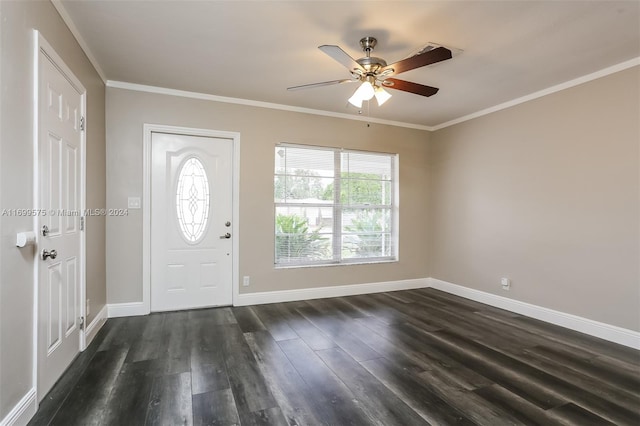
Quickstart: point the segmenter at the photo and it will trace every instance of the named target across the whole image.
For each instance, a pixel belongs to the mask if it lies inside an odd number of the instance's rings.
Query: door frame
[[[144,123],[143,128],[143,195],[142,204],[143,226],[143,254],[142,259],[143,269],[142,279],[143,283],[142,304],[140,315],[145,315],[151,313],[151,214],[150,210],[151,204],[151,163],[152,133],[161,133],[218,138],[231,140],[233,145],[232,152],[232,225],[231,229],[232,239],[232,278],[231,282],[232,304],[235,305],[239,294],[239,189],[240,163],[240,133],[207,129]]]
[[[33,56],[33,147],[33,200],[34,212],[40,211],[40,193],[39,176],[40,163],[38,154],[40,141],[40,122],[39,109],[41,100],[39,79],[41,67],[40,58],[41,51],[81,95],[81,116],[86,120],[87,91],[80,81],[38,30],[33,30],[34,43]],[[39,288],[39,249],[42,243],[39,231],[39,217],[34,214],[33,219],[33,226],[36,237],[36,244],[34,249],[33,278],[34,282],[33,291],[33,362],[33,387],[36,392],[35,398],[38,405],[41,398],[38,387],[39,377],[39,302],[38,298]],[[85,332],[87,324],[86,315],[86,217],[85,220],[85,228],[80,233],[80,259],[79,263],[80,273],[80,315],[84,320],[84,325],[79,331],[79,352],[86,350],[86,336]],[[80,198],[79,203],[80,217],[85,217],[86,201],[86,130],[80,132]]]

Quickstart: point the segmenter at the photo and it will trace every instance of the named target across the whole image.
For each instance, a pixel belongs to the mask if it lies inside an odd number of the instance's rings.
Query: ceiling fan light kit
[[[371,99],[375,96],[379,106],[385,103],[392,95],[384,89],[384,87],[407,92],[427,97],[436,94],[440,89],[390,77],[414,69],[452,58],[451,50],[441,46],[427,50],[423,49],[419,53],[389,65],[384,59],[370,56],[377,43],[375,37],[365,37],[360,40],[360,45],[366,56],[359,59],[354,59],[338,46],[332,45],[323,45],[318,48],[347,68],[351,74],[351,80],[336,80],[290,87],[286,90],[294,90],[353,82],[361,82],[361,84],[349,99],[349,103],[358,108],[362,108],[362,102]]]

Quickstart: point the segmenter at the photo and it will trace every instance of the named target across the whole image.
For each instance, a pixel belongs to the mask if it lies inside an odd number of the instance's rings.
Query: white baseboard
[[[573,330],[636,349],[640,349],[640,333],[635,331],[611,325],[593,320],[527,303],[477,290],[433,278],[428,278],[429,287],[499,308],[564,327]]]
[[[106,304],[98,313],[92,321],[86,328],[85,333],[85,347],[88,347],[99,331],[105,323],[107,319],[108,308]]]
[[[337,286],[332,286],[302,289],[276,291],[239,294],[234,301],[234,306],[242,306],[284,302],[345,296],[403,290],[422,288],[428,287],[428,279],[422,278],[420,279],[410,279],[398,281],[394,281],[371,283]]]
[[[24,396],[14,407],[5,418],[0,421],[0,426],[23,426],[28,424],[29,420],[33,417],[37,410],[36,392],[35,388],[31,388]]]
[[[121,303],[109,304],[107,305],[108,313],[108,318],[146,315],[150,313],[147,307],[145,307],[143,302],[132,302],[130,303]]]

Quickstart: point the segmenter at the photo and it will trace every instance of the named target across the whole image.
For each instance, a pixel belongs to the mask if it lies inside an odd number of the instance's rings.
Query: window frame
[[[279,202],[274,199],[274,225],[275,225],[279,207],[322,208],[329,208],[333,210],[332,231],[332,255],[330,259],[326,259],[277,263],[276,233],[274,227],[274,252],[273,256],[275,269],[279,269],[368,264],[399,262],[399,154],[384,152],[348,149],[333,147],[286,143],[277,143],[275,147],[303,149],[312,151],[319,150],[332,152],[334,157],[333,182],[333,199],[331,204],[325,203]],[[377,182],[390,182],[390,204],[344,204],[340,202],[343,182],[349,180],[342,177],[342,153],[349,153],[384,156],[389,157],[391,161],[390,181],[376,179]],[[345,234],[342,229],[343,215],[343,210],[370,210],[389,211],[390,231],[381,233],[390,235],[392,252],[389,256],[343,258],[342,254],[343,244],[342,239]],[[277,173],[277,167],[274,167],[274,195],[275,193],[275,178],[279,176],[284,177],[297,175],[287,174],[286,165],[284,173]]]

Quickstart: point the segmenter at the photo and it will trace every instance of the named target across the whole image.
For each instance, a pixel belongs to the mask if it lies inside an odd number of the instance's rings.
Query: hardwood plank
[[[146,425],[193,425],[191,386],[191,379],[189,373],[180,373],[178,374],[160,376],[154,379],[151,391],[151,399],[147,416]]]
[[[320,312],[328,314],[343,316],[350,319],[355,319],[370,316],[365,312],[348,303],[340,298],[330,298],[328,299],[317,299],[308,301],[306,302]]]
[[[243,424],[253,421],[252,413],[262,410],[272,408],[277,405],[270,390],[246,341],[243,334],[238,325],[219,326],[224,331],[222,342],[229,380],[240,419]]]
[[[272,407],[272,408],[260,410],[253,413],[252,414],[250,419],[244,421],[241,425],[258,426],[288,426],[289,424],[283,415],[279,407]]]
[[[379,301],[371,295],[358,295],[356,296],[351,296],[344,299],[344,301],[360,311],[365,312],[367,316],[375,317],[375,318],[388,324],[401,321],[406,321],[410,319],[410,317],[388,305]]]
[[[131,363],[125,363],[122,368],[114,385],[109,398],[105,412],[104,421],[102,424],[117,426],[125,424],[132,424],[143,425],[145,422],[150,401],[153,382],[155,377],[158,377],[159,370],[157,360],[147,360]]]
[[[393,392],[425,420],[430,424],[438,425],[445,424],[474,425],[475,423],[426,387],[416,376],[400,368],[394,363],[384,358],[361,362],[368,371]]]
[[[230,387],[224,353],[223,342],[225,337],[224,326],[216,325],[217,321],[212,321],[210,317],[199,315],[190,318],[189,322],[191,326],[189,330],[190,340],[190,369],[193,394],[205,393],[225,389]]]
[[[377,351],[384,354],[387,359],[392,359],[406,369],[418,374],[427,371],[437,370],[442,374],[447,376],[453,381],[464,388],[470,390],[483,386],[487,386],[493,383],[492,381],[449,356],[446,352],[424,342],[421,336],[400,330],[396,326],[385,324],[379,321],[367,320],[357,320],[353,326],[358,330],[360,336],[364,336],[371,346],[375,347]]]
[[[623,368],[609,364],[600,358],[585,359],[570,352],[548,346],[537,346],[528,350],[529,353],[534,354],[563,363],[570,365],[572,369],[625,390],[636,395],[640,395],[640,370],[632,368]]]
[[[201,319],[190,320],[191,326],[189,332],[191,336],[190,341],[190,363],[192,367],[195,365],[220,364],[224,364],[224,356],[222,343],[225,337],[224,326],[214,325],[205,319]]]
[[[126,317],[109,319],[103,328],[107,328],[108,331],[98,350],[101,351],[111,349],[118,347],[130,348],[135,343],[139,341],[142,335],[149,318],[148,316],[138,316],[134,317]]]
[[[276,341],[294,339],[299,337],[295,331],[290,327],[285,319],[281,314],[276,305],[272,304],[262,305],[253,306],[253,310],[266,328]]]
[[[230,388],[194,395],[192,404],[193,410],[193,422],[194,426],[204,426],[215,425],[224,426],[239,425],[240,422],[232,392]]]
[[[531,353],[528,349],[525,349],[514,357],[520,360],[534,366],[582,389],[587,389],[592,393],[602,398],[610,401],[614,401],[619,405],[631,411],[637,410],[640,405],[640,396],[632,394],[619,387],[582,373],[572,368],[570,363],[562,359],[551,359]]]
[[[286,320],[288,324],[296,333],[311,349],[315,350],[328,349],[337,345],[303,316],[296,308],[308,306],[303,302],[290,302],[288,303],[278,304],[277,307],[282,315]]]
[[[568,403],[560,407],[555,408],[551,410],[555,415],[561,418],[566,419],[568,424],[599,426],[613,426],[615,423],[610,422],[578,406],[572,403]]]
[[[370,416],[372,423],[388,426],[395,425],[401,426],[410,425],[424,425],[429,423],[423,419],[402,400],[386,387],[350,356],[338,348],[334,348],[315,352],[343,383],[347,386],[362,405],[365,413]]]
[[[316,410],[325,410],[325,415],[330,425],[367,425],[372,423],[360,406],[354,402],[355,398],[353,394],[332,372],[301,339],[296,339],[278,342],[278,344],[297,371],[307,384],[314,389],[314,397],[311,403],[317,405]]]
[[[324,410],[319,410],[317,406],[311,403],[315,393],[313,388],[307,385],[273,338],[267,331],[259,331],[253,333],[245,334],[245,338],[255,357],[262,373],[271,390],[276,401],[288,423],[292,425],[313,425],[325,423],[323,414]]]
[[[402,330],[419,335],[425,341],[444,352],[450,357],[465,365],[496,383],[506,388],[544,409],[551,408],[568,402],[551,390],[546,382],[540,383],[538,377],[542,372],[516,360],[461,336],[444,330],[433,332],[422,332],[410,324],[398,326]]]
[[[133,362],[152,359],[156,359],[162,356],[164,352],[165,346],[161,339],[163,332],[165,314],[161,313],[153,314],[146,317],[146,321],[141,332],[134,341],[130,342],[130,348],[127,357],[126,362]]]
[[[432,306],[449,307],[455,308],[461,312],[490,312],[507,317],[520,317],[521,315],[488,305],[441,291],[431,288],[414,290],[430,299],[436,303],[431,303]]]
[[[384,293],[386,296],[391,298],[399,302],[404,303],[412,303],[416,301],[410,296],[410,295],[403,291],[391,291],[393,292],[388,292]]]
[[[489,404],[502,410],[518,420],[523,424],[529,426],[550,426],[567,425],[566,422],[551,415],[548,411],[544,410],[536,405],[498,385],[496,384],[489,386],[472,391],[481,397]]]
[[[166,314],[164,320],[161,341],[164,345],[164,350],[160,356],[163,361],[164,367],[164,374],[168,375],[186,372],[190,372],[191,337],[192,338],[188,321],[188,313],[184,311],[180,312],[171,312]]]
[[[99,425],[102,421],[108,399],[127,354],[127,348],[121,348],[97,352],[81,377],[71,391],[65,401],[51,421],[51,425],[69,426],[74,425]]]
[[[242,306],[240,307],[233,307],[232,312],[235,318],[243,333],[252,332],[262,330],[266,330],[264,325],[259,318],[255,313],[251,307],[247,306]]]
[[[612,421],[625,424],[640,421],[639,413],[635,413],[624,408],[611,401],[599,397],[582,388],[566,382],[557,377],[473,341],[468,341],[461,337],[445,331],[433,332],[425,332],[425,334],[432,336],[458,350],[465,351],[467,355],[472,355],[474,359],[468,358],[466,363],[478,363],[474,370],[483,369],[484,375],[506,388],[524,397],[542,408],[548,409],[561,405],[567,402],[574,402],[603,417]],[[506,366],[508,374],[504,374]]]
[[[594,355],[606,356],[619,361],[625,362],[640,369],[640,351],[591,336],[539,320],[519,315],[512,319],[502,320],[507,321],[510,326],[520,328],[544,337],[554,343],[564,347],[575,348],[591,353]],[[501,320],[501,318],[489,312],[484,312],[480,315],[489,316],[497,320]]]
[[[223,308],[213,308],[192,310],[188,311],[188,318],[191,320],[195,320],[203,322],[209,326],[237,324],[237,321],[230,308],[225,307]]]
[[[331,311],[333,314],[324,313],[316,309],[316,304],[310,304],[296,309],[299,312],[336,344],[344,350],[357,361],[379,358],[381,355],[365,343],[357,336],[352,333],[346,322],[350,317],[345,314],[338,311]],[[333,315],[343,315],[342,319]]]
[[[192,392],[194,395],[202,393],[207,393],[214,391],[226,389],[230,388],[230,384],[225,364],[223,359],[221,363],[205,364],[197,364],[192,367],[190,372],[192,383]]]
[[[516,425],[521,422],[509,413],[495,406],[488,404],[480,397],[472,391],[458,384],[456,378],[448,374],[443,374],[442,370],[432,370],[423,372],[418,375],[422,384],[432,392],[460,412],[465,414],[470,420],[480,425],[497,423],[497,418],[501,424]]]

